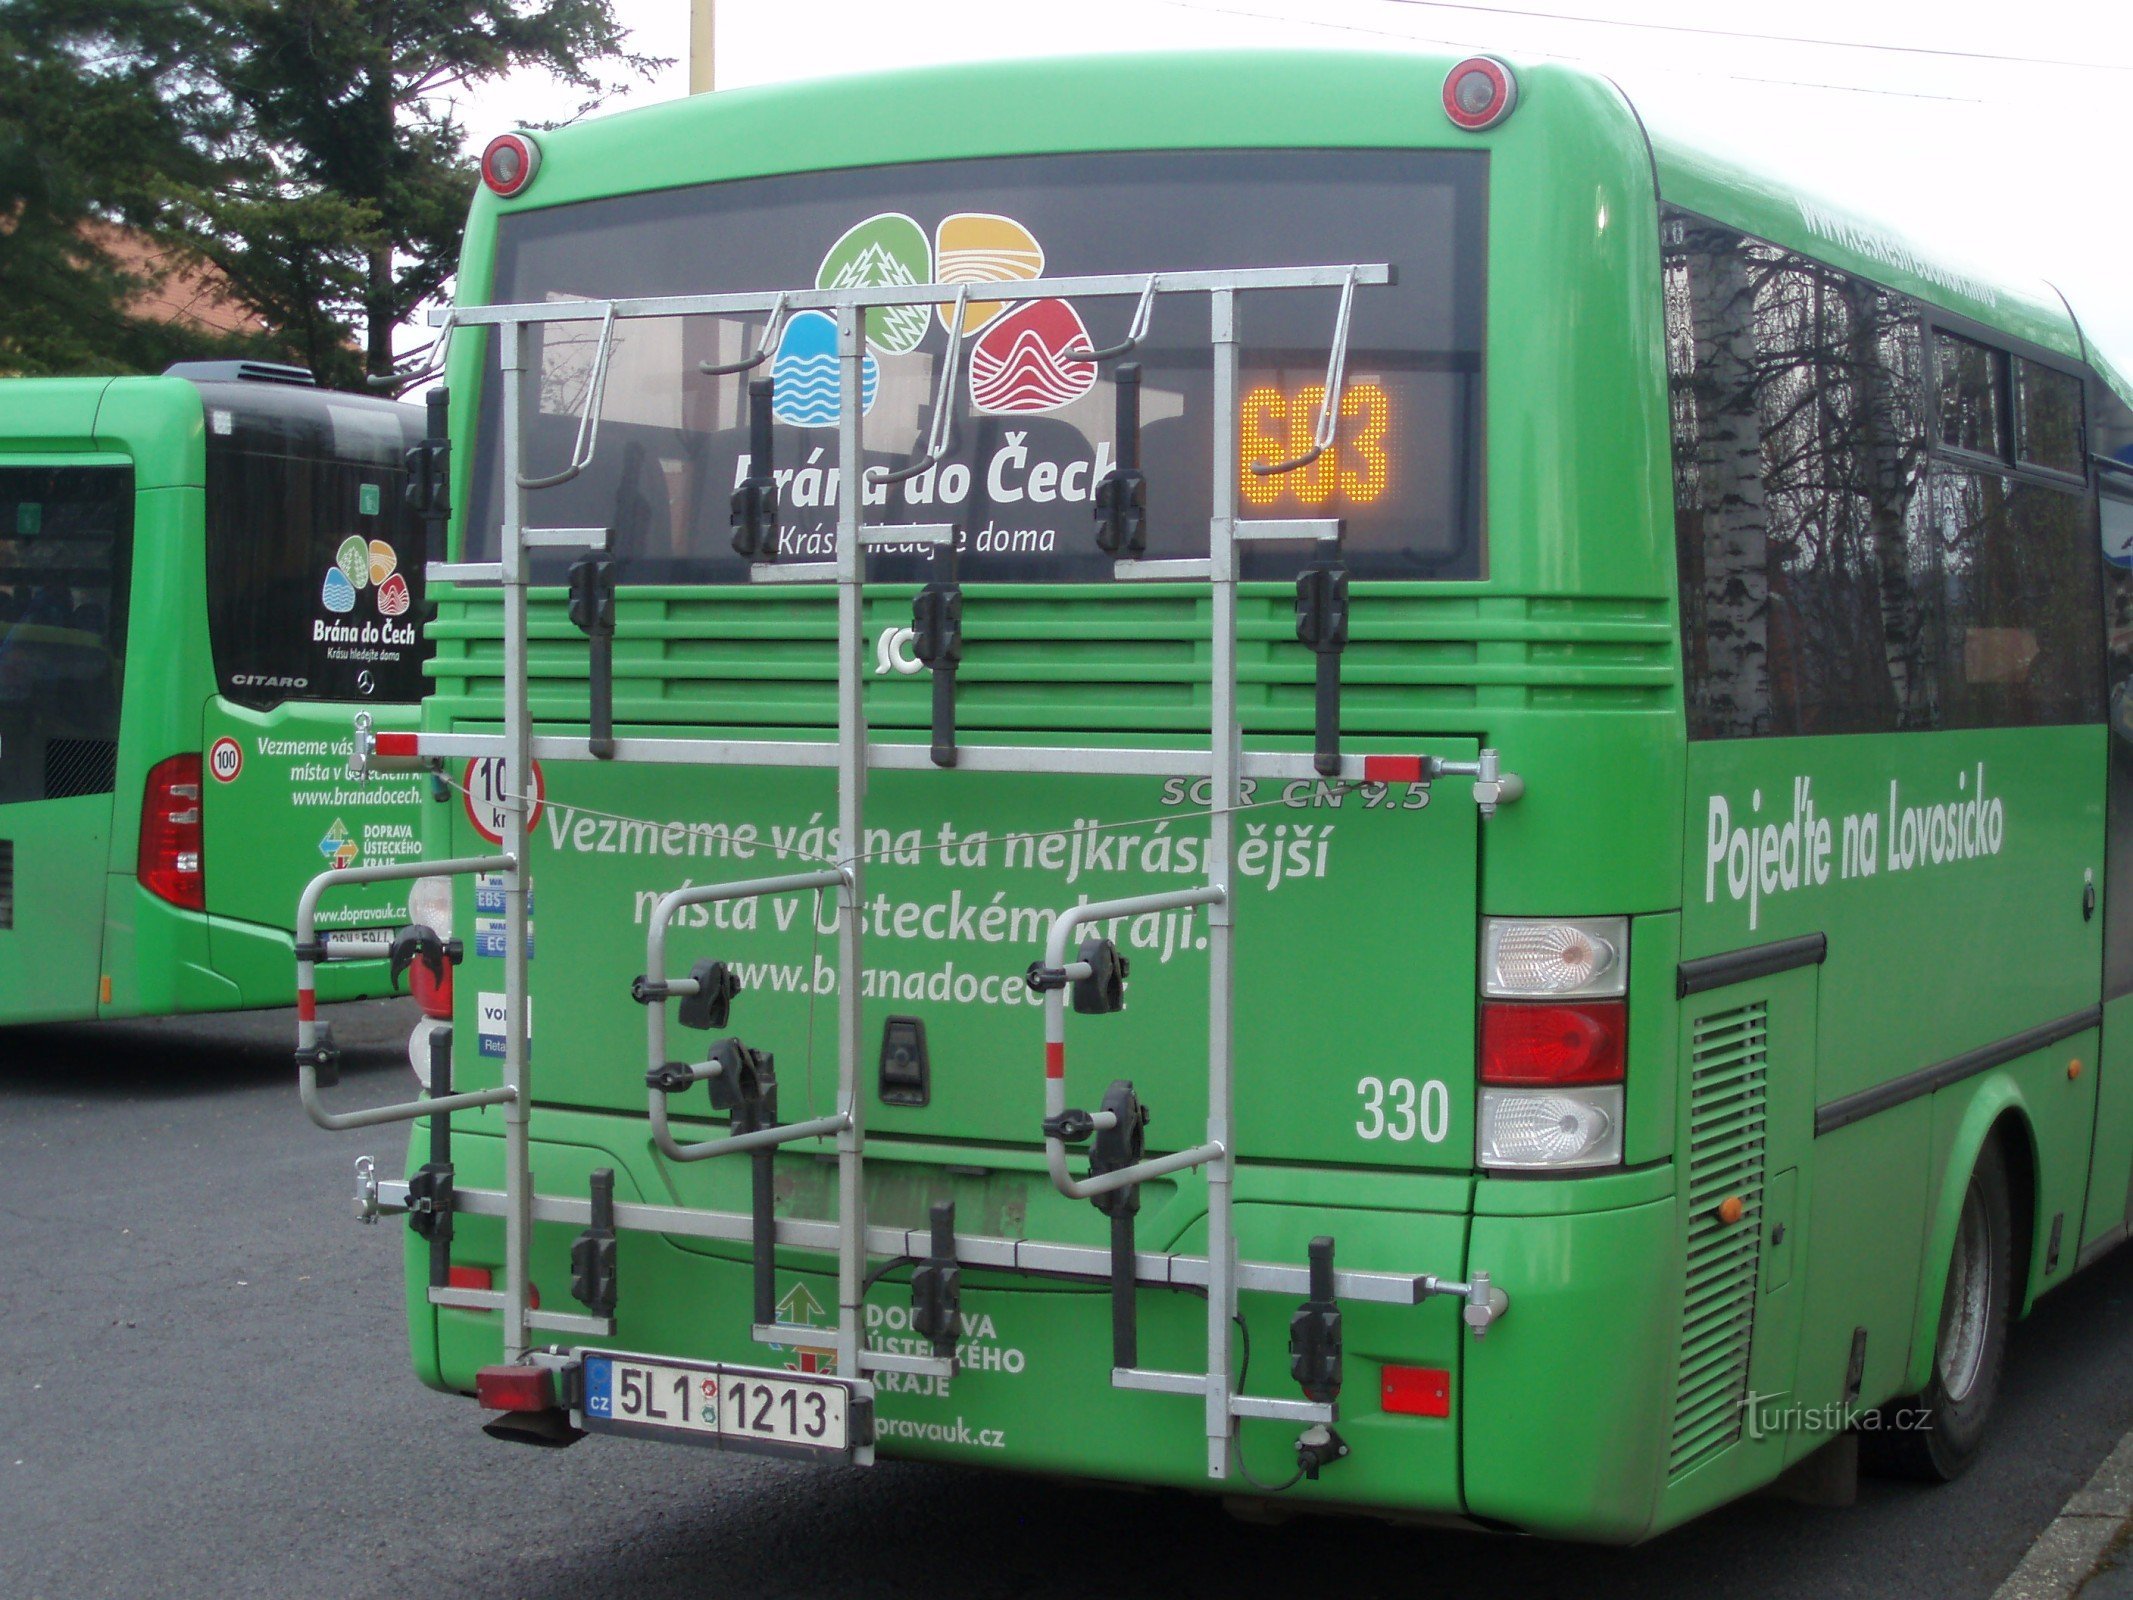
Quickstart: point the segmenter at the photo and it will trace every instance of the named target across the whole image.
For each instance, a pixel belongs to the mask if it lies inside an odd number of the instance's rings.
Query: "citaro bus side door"
[[[123,455],[12,456],[0,457],[0,1022],[92,1016],[98,1007],[106,879],[111,849],[134,509],[133,464]]]

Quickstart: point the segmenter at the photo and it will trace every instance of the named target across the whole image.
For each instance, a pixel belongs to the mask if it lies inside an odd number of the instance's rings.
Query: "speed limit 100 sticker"
[[[483,757],[469,760],[464,773],[463,796],[468,818],[477,832],[492,844],[502,845],[507,822],[507,798],[511,792],[508,780],[508,765],[503,757]],[[527,821],[529,831],[538,823],[545,801],[545,782],[540,762],[532,762],[531,806]]]
[[[243,764],[243,752],[238,740],[225,736],[214,740],[209,752],[208,767],[215,779],[224,784],[232,782],[240,775]]]

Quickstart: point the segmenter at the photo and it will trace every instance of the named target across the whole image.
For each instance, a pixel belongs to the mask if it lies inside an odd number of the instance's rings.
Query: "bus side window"
[[[0,803],[110,793],[115,781],[133,509],[132,471],[125,467],[42,468],[0,466]]]
[[[2100,611],[2082,478],[2063,467],[2082,434],[2082,409],[2070,375],[1971,338],[1934,330],[1930,368],[1939,421],[1928,434],[1926,342],[1921,309],[1895,293],[1716,223],[1675,211],[1668,218],[1664,267],[1688,723],[1692,739],[1808,735],[2076,723],[2100,718]],[[2022,373],[2020,419],[2010,398],[2010,373]]]

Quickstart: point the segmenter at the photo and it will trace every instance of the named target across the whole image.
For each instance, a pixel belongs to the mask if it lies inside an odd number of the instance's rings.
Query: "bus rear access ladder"
[[[954,544],[952,525],[866,524],[862,380],[867,313],[887,307],[954,304],[968,285],[893,285],[454,308],[454,328],[493,328],[501,374],[502,521],[497,562],[430,563],[430,580],[500,585],[503,599],[502,733],[380,733],[357,727],[355,772],[440,767],[447,759],[500,758],[505,774],[503,851],[496,857],[325,873],[307,889],[299,941],[301,984],[310,993],[310,962],[332,954],[312,938],[310,913],[324,889],[369,875],[489,871],[503,878],[506,931],[502,1087],[336,1116],[322,1107],[312,1065],[301,1066],[306,1110],[329,1129],[429,1116],[444,1124],[452,1108],[500,1104],[506,1130],[503,1189],[441,1188],[450,1211],[505,1220],[503,1287],[487,1293],[432,1284],[431,1303],[501,1308],[505,1359],[569,1364],[570,1350],[536,1348],[535,1329],[611,1338],[614,1321],[530,1307],[527,1257],[534,1223],[584,1226],[595,1241],[621,1230],[754,1243],[758,1260],[756,1338],[791,1342],[792,1328],[765,1321],[760,1265],[778,1245],[837,1256],[836,1373],[871,1401],[873,1371],[953,1372],[952,1345],[929,1356],[868,1348],[862,1314],[870,1261],[907,1257],[935,1268],[1033,1272],[1112,1284],[1115,1303],[1141,1287],[1191,1288],[1208,1300],[1205,1370],[1167,1373],[1116,1363],[1116,1386],[1202,1396],[1210,1478],[1232,1475],[1238,1418],[1267,1417],[1306,1423],[1324,1443],[1336,1414],[1339,1299],[1408,1305],[1452,1294],[1478,1337],[1509,1303],[1483,1272],[1461,1282],[1431,1274],[1337,1270],[1324,1240],[1308,1265],[1240,1261],[1233,1232],[1232,821],[1246,778],[1410,783],[1467,775],[1483,816],[1519,799],[1523,784],[1486,748],[1470,763],[1417,755],[1343,755],[1338,748],[1338,652],[1346,633],[1338,521],[1247,519],[1238,516],[1239,296],[1250,291],[1340,290],[1322,417],[1311,448],[1294,461],[1256,465],[1269,474],[1304,465],[1333,442],[1354,293],[1392,280],[1383,263],[1035,279],[984,286],[988,300],[1135,298],[1132,327],[1123,346],[1066,353],[1069,360],[1109,360],[1138,343],[1157,295],[1207,298],[1213,377],[1213,506],[1206,557],[1147,560],[1138,445],[1138,369],[1120,367],[1118,467],[1097,490],[1098,539],[1121,581],[1206,581],[1212,594],[1211,736],[1206,749],[1133,749],[962,744],[954,735],[952,683],[936,687],[932,746],[871,741],[863,707],[863,599],[869,549]],[[527,474],[525,409],[529,340],[540,324],[597,321],[601,338],[567,475],[583,469],[596,445],[602,374],[617,322],[648,317],[765,316],[764,354],[781,318],[808,309],[835,318],[840,379],[836,553],[833,561],[777,562],[775,481],[768,478],[769,383],[749,384],[758,445],[735,505],[736,548],[751,559],[752,582],[833,582],[837,598],[837,733],[835,741],[613,737],[602,705],[593,707],[594,739],[534,732],[527,699],[527,588],[535,550],[587,551],[572,574],[573,619],[594,639],[611,612],[612,580],[599,571],[608,531],[530,527],[527,491],[557,480]],[[951,765],[963,770],[1207,778],[1212,792],[1206,885],[1062,911],[1029,981],[1045,993],[1045,1141],[1053,1180],[1066,1194],[1103,1200],[1165,1173],[1204,1168],[1209,1207],[1206,1255],[1138,1251],[1114,1229],[1112,1250],[955,1232],[943,1206],[930,1230],[872,1227],[865,1214],[865,1103],[860,1073],[865,774]],[[763,1183],[749,1213],[613,1201],[599,1186],[587,1198],[534,1194],[529,1171],[525,864],[531,843],[526,775],[535,762],[582,760],[835,769],[841,858],[814,872],[677,890],[658,901],[637,997],[648,1005],[648,1111],[656,1144],[670,1160],[746,1154],[765,1172],[770,1149],[799,1139],[835,1139],[837,1220],[773,1218]],[[1064,990],[1111,981],[1099,939],[1069,952],[1070,931],[1087,922],[1185,902],[1208,908],[1209,1098],[1204,1141],[1186,1150],[1118,1163],[1093,1179],[1070,1176],[1067,1145],[1137,1129],[1138,1111],[1071,1112],[1064,1103]],[[664,965],[665,932],[676,910],[702,900],[835,891],[837,1107],[831,1115],[778,1125],[756,1066],[736,1055],[691,1066],[667,1061],[665,1006],[675,998],[710,1005],[709,975],[669,976]],[[1237,701],[1237,592],[1240,545],[1298,543],[1320,556],[1298,585],[1299,637],[1319,654],[1318,739],[1309,755],[1244,750]],[[1305,1296],[1318,1359],[1330,1337],[1332,1382],[1295,1399],[1239,1394],[1231,1364],[1232,1326],[1242,1291]],[[665,1097],[708,1077],[733,1105],[756,1096],[756,1111],[720,1137],[685,1145],[674,1139]],[[950,676],[960,651],[960,594],[951,580],[921,593],[914,622],[922,659]],[[366,1178],[360,1205],[374,1215],[437,1202],[404,1183]],[[954,379],[944,374],[927,452],[938,455]],[[300,1022],[300,1065],[320,1059],[310,1006]]]

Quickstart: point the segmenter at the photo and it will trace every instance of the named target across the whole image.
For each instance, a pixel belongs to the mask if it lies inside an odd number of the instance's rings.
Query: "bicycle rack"
[[[1297,1449],[1305,1471],[1338,1457],[1339,1300],[1408,1305],[1454,1295],[1478,1338],[1509,1304],[1482,1271],[1461,1282],[1431,1274],[1336,1269],[1331,1240],[1315,1241],[1308,1265],[1240,1261],[1234,1242],[1232,820],[1246,779],[1413,783],[1469,775],[1484,818],[1524,791],[1492,748],[1466,763],[1420,754],[1348,756],[1338,748],[1337,654],[1347,635],[1338,521],[1238,516],[1239,294],[1320,287],[1341,291],[1324,405],[1309,453],[1251,469],[1272,474],[1304,466],[1334,442],[1354,294],[1393,278],[1383,263],[1032,279],[984,286],[988,300],[1134,298],[1126,343],[1067,355],[1095,363],[1129,351],[1144,334],[1158,294],[1208,298],[1213,359],[1213,511],[1206,557],[1149,560],[1122,539],[1113,570],[1118,580],[1208,582],[1213,622],[1210,738],[1205,748],[1139,749],[958,744],[937,695],[933,744],[874,744],[863,713],[862,602],[870,549],[955,544],[949,524],[867,525],[861,382],[869,310],[956,303],[968,285],[893,285],[454,308],[455,327],[496,329],[501,382],[502,518],[496,562],[430,562],[428,581],[500,585],[503,592],[503,733],[383,733],[358,725],[353,770],[433,769],[447,759],[500,758],[508,775],[502,855],[322,874],[306,892],[298,968],[308,998],[311,908],[329,883],[444,872],[500,872],[506,913],[503,1087],[335,1116],[318,1106],[312,1066],[302,1067],[303,1098],[315,1121],[337,1129],[501,1104],[506,1134],[503,1189],[444,1188],[452,1211],[505,1219],[504,1288],[495,1294],[432,1289],[431,1302],[501,1307],[505,1359],[568,1360],[529,1345],[532,1328],[610,1336],[613,1321],[528,1308],[527,1248],[534,1222],[584,1228],[587,1285],[612,1304],[611,1235],[630,1230],[754,1244],[760,1271],[777,1247],[827,1252],[837,1257],[836,1371],[867,1401],[872,1370],[953,1373],[950,1316],[961,1268],[1048,1274],[1113,1285],[1117,1354],[1130,1351],[1131,1299],[1140,1288],[1185,1288],[1207,1295],[1207,1361],[1198,1373],[1113,1366],[1117,1387],[1202,1396],[1210,1478],[1232,1474],[1238,1418],[1274,1418],[1310,1425]],[[1116,1200],[1112,1249],[956,1233],[951,1208],[916,1230],[870,1226],[865,1214],[860,972],[865,857],[857,850],[817,871],[677,889],[656,904],[636,996],[647,1004],[648,1114],[654,1143],[669,1160],[748,1154],[765,1174],[772,1149],[801,1139],[835,1139],[837,1220],[774,1217],[762,1182],[748,1213],[613,1201],[610,1187],[582,1198],[534,1194],[529,1175],[525,886],[529,804],[521,785],[534,760],[620,762],[835,770],[839,838],[862,841],[865,773],[951,765],[973,771],[1209,778],[1213,794],[1205,885],[1062,910],[1031,980],[1046,993],[1046,1155],[1053,1182],[1070,1197]],[[805,309],[835,316],[840,380],[836,554],[832,561],[780,562],[753,537],[739,544],[754,583],[828,582],[836,585],[838,656],[835,741],[669,738],[536,735],[527,706],[528,555],[537,549],[605,549],[607,531],[529,526],[527,492],[554,481],[524,475],[527,338],[542,323],[598,321],[600,337],[567,473],[582,471],[597,447],[601,393],[617,323],[635,318],[756,315],[769,319],[756,355],[726,371],[759,365],[779,321]],[[699,979],[665,973],[665,938],[672,916],[687,904],[835,889],[837,1110],[796,1124],[776,1125],[768,1060],[729,1038],[700,1064],[669,1062],[665,1004],[700,997]],[[1192,904],[1208,907],[1209,1099],[1205,1140],[1186,1150],[1135,1160],[1141,1115],[1127,1084],[1096,1114],[1068,1111],[1064,1083],[1064,991],[1072,984],[1115,998],[1124,963],[1066,949],[1074,929],[1120,916]],[[1318,748],[1297,754],[1243,750],[1237,698],[1238,546],[1298,543],[1318,553],[1298,592],[1298,637],[1320,655]],[[1291,1362],[1305,1399],[1237,1394],[1229,1348],[1240,1292],[1296,1295]],[[1208,1249],[1204,1255],[1140,1251],[1131,1244],[1130,1200],[1140,1182],[1196,1167],[1208,1175]],[[868,1349],[862,1323],[870,1260],[923,1262],[913,1295],[925,1309],[934,1355]],[[693,1144],[675,1140],[666,1100],[701,1079],[752,1108],[729,1133]],[[406,1209],[410,1185],[359,1173],[359,1210]],[[1090,1134],[1109,1140],[1103,1170],[1078,1180],[1068,1171],[1066,1145]],[[929,458],[946,448],[953,381],[943,381],[926,439]],[[960,621],[942,616],[938,632],[946,667],[960,654]],[[299,1027],[300,1063],[318,1048],[307,997]],[[790,1343],[793,1330],[757,1316],[754,1337]],[[1115,510],[1138,511],[1138,497],[1114,490]]]

